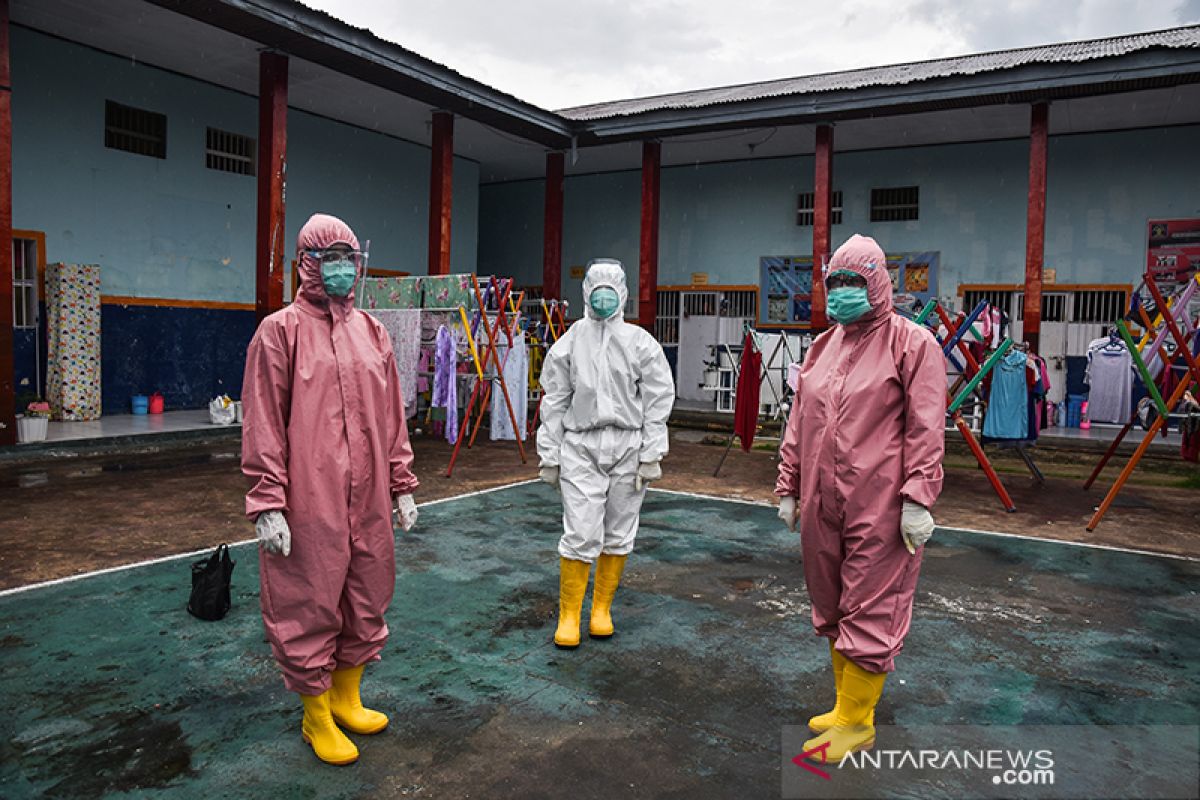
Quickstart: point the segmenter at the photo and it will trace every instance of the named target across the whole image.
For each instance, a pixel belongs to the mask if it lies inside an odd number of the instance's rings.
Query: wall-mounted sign
[[[697,286],[702,285],[707,285],[709,281],[709,277],[707,273],[698,272],[691,274],[691,285]]]
[[[585,268],[582,266],[572,266],[569,271],[570,279],[581,280],[585,277]]]
[[[1056,284],[1056,268],[1044,268],[1042,280],[1044,285],[1052,285]]]
[[[1200,268],[1200,218],[1148,220],[1147,268],[1153,275],[1156,283],[1164,293],[1169,293],[1186,281]]]

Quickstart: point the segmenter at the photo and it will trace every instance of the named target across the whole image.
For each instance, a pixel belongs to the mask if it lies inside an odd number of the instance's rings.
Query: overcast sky
[[[655,0],[305,0],[313,6],[501,90],[549,109],[602,101],[1055,42],[1102,37],[1200,22],[1200,0],[995,0]]]

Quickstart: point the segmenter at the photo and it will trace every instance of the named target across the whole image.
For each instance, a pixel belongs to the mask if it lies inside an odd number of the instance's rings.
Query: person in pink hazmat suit
[[[829,639],[837,696],[834,709],[809,720],[816,737],[803,745],[817,760],[838,761],[848,752],[867,748],[875,741],[874,710],[908,631],[923,547],[935,528],[930,510],[942,489],[946,380],[943,354],[932,333],[892,311],[892,286],[883,252],[872,238],[854,235],[837,250],[825,270],[829,317],[837,324],[816,339],[799,372],[797,391],[785,432],[775,493],[780,497],[780,517],[793,529],[799,524],[805,577],[812,603],[815,634]]]
[[[410,530],[418,517],[412,495],[417,487],[396,362],[388,332],[379,322],[354,307],[353,286],[365,270],[366,256],[350,227],[335,217],[317,213],[302,227],[298,239],[300,286],[294,303],[262,321],[248,349],[243,388],[244,414],[242,468],[251,486],[246,498],[246,514],[254,521],[261,546],[260,571],[262,613],[267,635],[288,689],[300,694],[304,710],[301,734],[321,760],[339,765],[357,760],[358,750],[341,729],[365,735],[385,729],[389,718],[362,705],[358,688],[365,663],[377,660],[389,634],[384,615],[395,590],[394,524]]]

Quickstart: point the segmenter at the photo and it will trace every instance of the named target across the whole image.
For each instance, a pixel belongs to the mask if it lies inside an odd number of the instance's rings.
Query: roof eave
[[[347,75],[556,149],[568,146],[577,123],[506,94],[324,14],[288,0],[146,0],[155,5],[258,42],[266,47],[321,65]]]
[[[836,91],[782,96],[688,108],[660,109],[627,115],[576,121],[584,126],[578,143],[588,145],[737,128],[838,121],[945,109],[1099,95],[1155,87],[1200,82],[1200,50],[1156,49],[1108,59],[1022,66],[1012,69],[903,84],[891,84]]]

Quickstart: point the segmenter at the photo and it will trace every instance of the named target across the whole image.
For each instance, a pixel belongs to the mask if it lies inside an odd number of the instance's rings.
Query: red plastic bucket
[[[156,392],[149,399],[148,410],[150,414],[162,414],[164,411],[164,399],[162,395]]]

